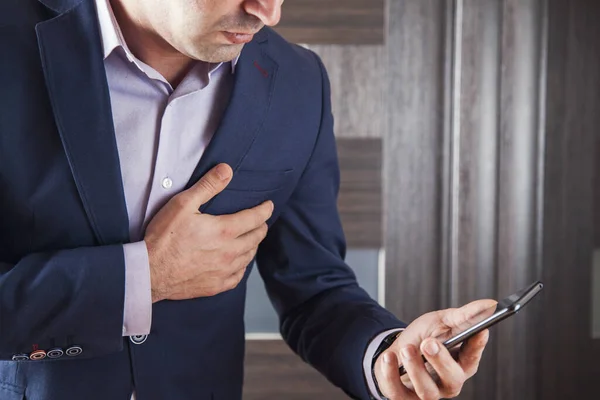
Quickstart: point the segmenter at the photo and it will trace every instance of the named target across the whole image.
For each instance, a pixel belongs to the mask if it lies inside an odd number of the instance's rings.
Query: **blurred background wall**
[[[600,376],[600,330],[600,286],[600,254],[596,255],[597,275],[593,273],[594,248],[600,249],[600,137],[600,1],[586,0],[286,0],[280,31],[288,40],[309,47],[321,56],[330,74],[342,178],[339,204],[349,249],[347,261],[370,294],[406,322],[428,311],[460,305],[480,297],[501,298],[539,278],[546,284],[543,295],[516,317],[493,329],[491,341],[478,376],[468,383],[459,399],[514,400],[588,399],[597,390],[594,384]],[[348,398],[304,364],[280,340],[276,319],[257,274],[252,272],[246,315],[247,339],[245,399],[343,399]]]

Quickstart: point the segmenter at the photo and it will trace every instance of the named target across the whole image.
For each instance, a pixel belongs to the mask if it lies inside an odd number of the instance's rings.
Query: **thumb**
[[[461,329],[465,329],[478,323],[491,316],[495,312],[497,303],[495,300],[487,299],[479,300],[472,302],[457,309],[452,309],[445,317],[445,322],[447,326],[453,327]]]
[[[197,208],[206,203],[219,193],[224,190],[231,180],[233,173],[231,168],[228,164],[222,163],[214,167],[209,171],[196,183],[186,191],[186,196],[190,196],[190,202]]]

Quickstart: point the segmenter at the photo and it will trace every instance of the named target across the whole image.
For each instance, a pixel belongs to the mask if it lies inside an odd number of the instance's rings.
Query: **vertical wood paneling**
[[[536,247],[537,240],[538,196],[538,169],[539,159],[538,144],[540,103],[539,99],[543,49],[543,0],[505,0],[503,5],[502,54],[499,160],[499,182],[498,205],[499,224],[497,249],[499,269],[497,276],[498,290],[502,295],[510,294],[540,278],[536,269],[538,253]],[[497,385],[497,399],[515,398],[532,399],[536,396],[535,382],[537,366],[531,362],[537,358],[537,330],[540,313],[539,303],[535,303],[521,314],[497,327],[497,344],[502,351],[498,352]]]
[[[594,225],[595,229],[594,236],[595,237],[594,241],[596,250],[600,248],[600,135],[598,135],[596,143],[594,147],[596,152],[595,164],[594,169],[595,173],[594,186]]]
[[[458,256],[452,268],[456,271],[452,284],[452,305],[457,306],[478,297],[495,295],[496,253],[498,162],[498,147],[500,99],[500,66],[501,54],[500,43],[502,16],[498,0],[466,0],[463,6],[461,54],[455,55],[460,58],[461,80],[459,101],[452,106],[459,109],[460,127],[454,138],[459,141],[457,158],[458,172],[453,182],[459,189],[458,202],[455,206],[458,214]]]
[[[497,268],[496,248],[498,223],[498,158],[500,96],[502,11],[499,0],[466,0],[454,12],[454,37],[461,43],[454,43],[454,75],[459,74],[458,87],[454,87],[453,91],[459,91],[450,109],[459,121],[454,126],[451,138],[459,143],[448,148],[449,155],[454,166],[449,183],[456,195],[450,198],[456,226],[444,234],[452,236],[449,240],[454,256],[450,260],[450,289],[452,306],[459,306],[479,298],[497,298],[496,284]],[[487,399],[496,388],[497,337],[493,334],[480,367],[481,375],[466,385],[461,397],[465,399]]]
[[[443,126],[444,84],[444,60],[445,2],[437,0],[389,1],[389,26],[387,46],[388,93],[387,106],[389,126],[384,141],[386,248],[386,306],[402,319],[409,321],[423,313],[440,307],[440,206],[442,155],[441,131]]]
[[[569,1],[550,0],[549,54],[547,96],[548,101],[547,124],[545,200],[544,279],[546,284],[542,326],[544,347],[540,360],[542,370],[540,399],[593,398],[597,396],[597,384],[600,373],[600,346],[591,340],[590,302],[590,267],[593,243],[593,206],[593,182],[595,161],[600,156],[595,151],[600,123],[600,47],[599,38],[600,3],[594,0]]]
[[[387,112],[384,94],[387,87],[385,76],[385,50],[383,46],[349,46],[327,45],[308,46],[320,56],[327,70],[331,84],[332,96],[332,106],[335,119],[335,133],[337,137],[366,137],[381,138],[385,129],[386,116]]]
[[[594,234],[594,245],[596,249],[600,249],[600,135],[598,135],[596,142],[594,146],[595,150],[595,165],[594,167],[595,175],[593,187],[594,187],[594,225],[595,229]]]
[[[390,101],[388,130],[385,140],[387,287],[387,304],[400,316],[414,316],[448,302],[456,306],[477,297],[505,296],[541,277],[546,285],[543,295],[519,315],[494,328],[490,349],[477,377],[468,385],[460,399],[482,399],[553,400],[591,397],[599,374],[600,342],[590,340],[590,269],[595,224],[600,226],[600,190],[594,195],[593,182],[600,186],[599,160],[600,92],[600,3],[592,0],[459,0],[436,2],[404,0],[390,3],[388,57]],[[443,7],[452,7],[447,14],[452,25],[444,31]]]

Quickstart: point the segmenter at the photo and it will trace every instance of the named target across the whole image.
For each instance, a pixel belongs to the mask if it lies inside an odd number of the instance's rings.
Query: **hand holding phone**
[[[495,312],[490,316],[480,321],[476,322],[471,326],[458,334],[447,340],[442,344],[447,348],[452,350],[473,336],[482,331],[517,313],[539,293],[543,288],[543,284],[539,281],[526,288],[513,294],[498,302]],[[400,375],[406,374],[404,367],[400,366]]]

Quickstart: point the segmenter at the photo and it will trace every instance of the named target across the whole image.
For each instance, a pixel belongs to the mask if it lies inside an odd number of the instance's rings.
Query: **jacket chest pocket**
[[[206,206],[202,211],[214,215],[232,214],[242,210],[255,207],[268,200],[273,201],[276,207],[280,206],[285,190],[290,187],[294,170],[268,171],[261,171],[239,170],[234,175],[230,183],[224,191],[219,194],[210,202]]]

